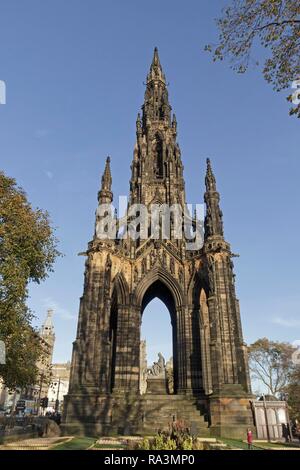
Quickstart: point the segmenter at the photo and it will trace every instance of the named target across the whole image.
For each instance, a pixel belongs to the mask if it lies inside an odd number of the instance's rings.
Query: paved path
[[[35,438],[16,441],[7,443],[0,446],[0,450],[47,450],[53,446],[57,443],[65,442],[71,439],[71,437],[54,437],[50,438]]]

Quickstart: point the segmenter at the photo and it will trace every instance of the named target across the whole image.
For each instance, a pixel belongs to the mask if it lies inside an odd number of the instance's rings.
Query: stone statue
[[[174,274],[175,272],[175,265],[174,260],[171,256],[170,263],[170,270],[171,274]]]
[[[148,369],[148,374],[151,376],[158,377],[162,375],[165,371],[165,360],[162,354],[159,351],[158,356],[158,361],[153,363],[152,367]]]
[[[184,280],[184,273],[182,268],[180,268],[178,273],[179,281],[180,284],[183,284]]]
[[[142,263],[142,274],[145,274],[147,270],[147,262],[146,258],[143,258]]]
[[[155,263],[156,255],[155,256],[155,251],[153,248],[150,253],[150,264],[152,268]]]

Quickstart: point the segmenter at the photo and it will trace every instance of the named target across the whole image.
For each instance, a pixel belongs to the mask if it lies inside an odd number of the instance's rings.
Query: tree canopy
[[[36,364],[41,352],[40,342],[36,333],[31,324],[33,316],[26,304],[29,281],[39,283],[46,278],[49,272],[53,270],[55,258],[60,254],[57,248],[57,240],[47,212],[32,208],[24,191],[18,187],[15,180],[0,172],[0,340],[4,341],[6,352],[6,363],[0,366],[0,376],[6,385],[11,388],[18,386],[22,387],[33,383],[37,372]]]
[[[253,61],[251,54],[253,47],[260,42],[267,54],[263,67],[263,76],[273,87],[276,92],[290,87],[291,93],[287,98],[293,105],[290,110],[290,114],[300,118],[300,0],[232,0],[230,5],[222,11],[222,17],[216,20],[219,32],[219,40],[217,46],[207,45],[206,49],[213,52],[214,61],[229,58],[232,68],[240,73],[244,73]]]
[[[275,341],[271,341],[266,338],[261,338],[249,346],[249,366],[251,374],[251,378],[257,380],[265,386],[270,394],[277,397],[281,392],[285,392],[286,388],[290,381],[295,368],[292,357],[295,347],[288,343]]]

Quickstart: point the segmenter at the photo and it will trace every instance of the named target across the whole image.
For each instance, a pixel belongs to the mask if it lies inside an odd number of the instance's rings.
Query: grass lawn
[[[71,440],[61,444],[59,444],[51,449],[52,450],[85,450],[92,446],[96,441],[96,438],[90,437],[75,437],[71,439]]]
[[[126,446],[121,444],[100,444],[96,443],[93,448],[96,449],[119,449],[121,450],[126,448]]]
[[[242,450],[248,450],[248,444],[239,439],[223,438],[219,439],[218,437],[218,440],[220,440],[229,446],[229,447]],[[259,445],[253,444],[253,450],[264,450],[264,448]]]

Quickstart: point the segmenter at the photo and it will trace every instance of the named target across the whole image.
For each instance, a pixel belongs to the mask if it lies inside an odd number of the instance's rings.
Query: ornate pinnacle
[[[155,46],[153,58],[150,68],[150,71],[147,77],[147,82],[149,82],[152,80],[158,79],[164,82],[165,84],[165,76],[162,70],[162,69],[159,58],[157,46],[156,48]]]
[[[106,160],[105,168],[101,179],[101,188],[99,192],[98,193],[98,199],[99,203],[108,203],[112,202],[113,196],[111,190],[112,183],[112,179],[110,167],[110,157],[108,156]]]
[[[223,231],[222,212],[219,206],[219,194],[216,188],[216,180],[212,170],[211,163],[209,158],[207,158],[207,169],[205,178],[206,192],[204,196],[206,206],[205,229],[205,239],[211,236],[216,235],[223,236]]]
[[[137,135],[140,135],[142,132],[142,123],[140,113],[138,113],[136,123],[136,129]]]
[[[205,178],[206,190],[209,191],[216,191],[216,182],[215,177],[212,170],[211,163],[209,158],[208,157],[206,161],[207,163],[207,169]]]
[[[101,189],[104,190],[111,190],[112,180],[111,172],[110,167],[110,157],[108,156],[106,160],[105,170],[104,171],[101,182]]]

